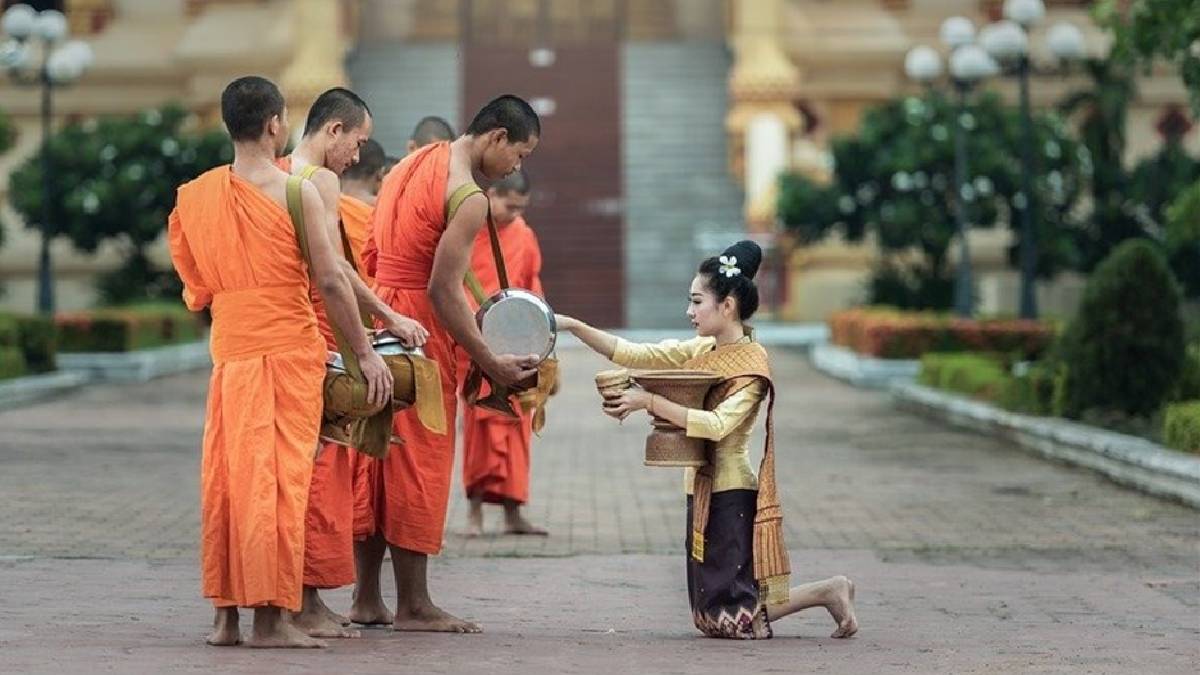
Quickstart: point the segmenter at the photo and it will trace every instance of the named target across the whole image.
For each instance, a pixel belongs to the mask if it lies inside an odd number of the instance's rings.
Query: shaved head
[[[436,142],[453,140],[455,136],[452,126],[443,118],[435,116],[427,116],[419,121],[409,138],[416,147],[421,147]]]

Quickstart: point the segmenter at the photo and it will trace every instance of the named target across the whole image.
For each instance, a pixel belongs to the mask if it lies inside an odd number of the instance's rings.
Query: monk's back
[[[436,249],[446,226],[445,209],[445,193],[449,172],[450,147],[448,143],[439,143],[421,148],[400,162],[387,177],[373,216],[376,234],[374,243],[378,246],[378,273],[376,277],[380,284],[403,289],[423,289],[428,282]]]
[[[213,169],[180,188],[175,217],[193,267],[187,275],[188,303],[194,310],[211,304],[213,315],[212,348],[217,360],[285,351],[320,339],[309,297],[308,271],[302,262],[293,226],[279,194],[273,196],[266,191],[282,193],[285,178],[280,173],[278,185],[268,180],[256,185],[225,166]]]

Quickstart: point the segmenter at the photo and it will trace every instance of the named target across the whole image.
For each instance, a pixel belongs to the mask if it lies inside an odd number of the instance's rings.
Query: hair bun
[[[746,278],[753,280],[756,276],[762,261],[762,250],[758,244],[749,240],[742,240],[727,248],[722,255],[736,257],[738,267]]]

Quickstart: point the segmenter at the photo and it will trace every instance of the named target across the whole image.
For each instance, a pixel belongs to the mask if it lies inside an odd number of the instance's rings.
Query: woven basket
[[[719,375],[706,371],[676,370],[635,371],[631,378],[646,391],[690,409],[703,408],[705,398],[712,386],[722,379]],[[706,465],[705,440],[687,437],[686,431],[655,415],[652,420],[653,428],[646,441],[644,462],[646,466],[697,467]]]
[[[602,371],[596,374],[595,379],[596,388],[602,397],[606,400],[614,398],[632,386],[632,382],[630,374],[628,370],[620,369],[618,370],[608,370]]]

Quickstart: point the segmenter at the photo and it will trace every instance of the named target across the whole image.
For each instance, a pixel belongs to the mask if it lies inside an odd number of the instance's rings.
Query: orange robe
[[[223,165],[180,187],[176,207],[168,219],[169,244],[174,265],[185,286],[184,299],[190,310],[212,307],[210,347],[214,363],[208,394],[201,469],[201,575],[203,592],[217,607],[271,605],[295,611],[300,607],[303,571],[305,511],[322,407],[322,387],[326,351],[309,298],[309,280],[286,209]]]
[[[518,403],[519,419],[514,419],[478,406],[464,406],[463,413],[464,450],[462,480],[468,497],[480,496],[487,503],[497,503],[512,500],[522,504],[528,502],[532,427],[532,413],[521,409]],[[540,278],[542,258],[536,235],[523,219],[519,217],[512,222],[497,228],[511,286],[530,290],[539,295],[544,295]],[[501,288],[486,227],[480,230],[472,250],[471,268],[489,297]],[[459,374],[465,378],[470,359],[459,349]]]
[[[314,463],[305,520],[304,585],[320,589],[336,588],[354,583],[356,575],[353,546],[356,500],[356,484],[367,480],[368,466],[372,459],[344,446],[333,443],[324,443]],[[349,244],[351,257],[361,276],[363,272],[361,256],[372,206],[352,197],[342,194],[339,199],[338,208],[341,227]],[[313,288],[310,297],[326,347],[330,352],[338,349],[321,295]],[[291,171],[291,159],[283,156],[276,163],[285,171]],[[334,244],[344,252],[340,239]]]
[[[374,292],[394,310],[423,324],[431,332],[423,349],[426,356],[438,364],[447,419],[454,419],[456,381],[455,343],[448,332],[439,322],[426,292],[436,249],[446,226],[445,212],[450,150],[447,142],[426,146],[405,158],[385,177],[371,223],[364,258],[368,273],[375,278]],[[453,465],[454,432],[452,425],[444,435],[431,432],[421,424],[413,407],[394,416],[393,433],[405,442],[391,445],[387,458],[370,463],[370,515],[355,530],[359,537],[380,532],[389,544],[419,553],[436,554],[441,550]]]

